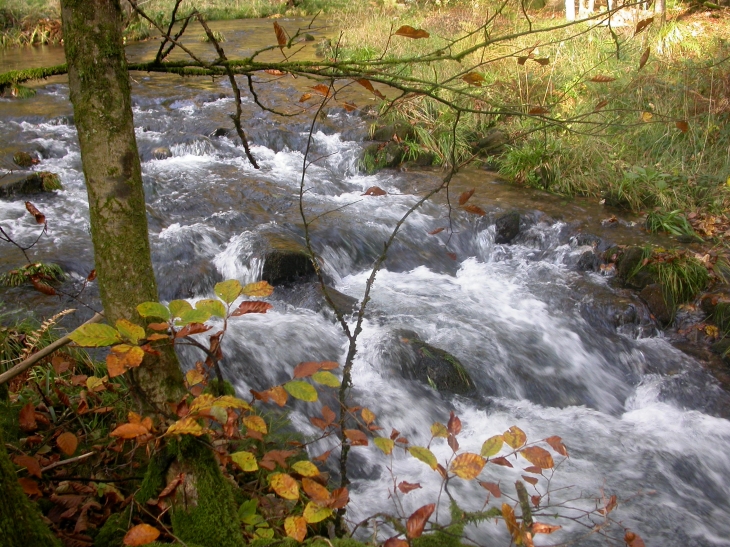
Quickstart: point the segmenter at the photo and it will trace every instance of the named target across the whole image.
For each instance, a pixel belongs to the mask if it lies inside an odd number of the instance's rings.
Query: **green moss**
[[[129,527],[130,521],[129,509],[119,513],[113,514],[107,519],[94,540],[94,547],[122,547],[123,543],[123,539]]]
[[[56,75],[67,73],[67,65],[63,64],[50,67],[43,67],[12,71],[0,74],[0,90],[26,81],[44,79]]]
[[[37,162],[32,155],[26,152],[20,151],[13,154],[13,162],[18,166],[22,168],[28,168],[32,166]]]
[[[49,192],[59,190],[63,190],[63,187],[61,183],[60,178],[57,174],[49,172],[44,171],[37,174],[42,179],[42,186],[44,191]]]

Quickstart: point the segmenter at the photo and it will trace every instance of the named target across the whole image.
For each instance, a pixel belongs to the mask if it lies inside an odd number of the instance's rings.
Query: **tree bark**
[[[122,10],[118,0],[62,0],[62,22],[69,77],[70,97],[73,104],[89,203],[91,231],[98,282],[105,315],[111,324],[121,318],[141,322],[135,308],[139,303],[159,300],[151,261],[145,203],[139,157],[134,131],[130,85],[122,37]],[[170,348],[156,358],[146,358],[142,365],[133,371],[133,383],[145,403],[158,413],[167,414],[170,410],[168,403],[179,401],[185,393],[183,379],[174,351]]]
[[[654,0],[654,10],[655,16],[658,16],[659,22],[659,26],[663,26],[666,21],[666,0]]]
[[[6,451],[4,441],[0,431],[0,493],[0,543],[4,547],[60,547],[60,544],[48,527],[42,520],[37,508],[27,497],[20,486],[13,466]]]
[[[565,15],[567,21],[575,21],[576,17],[575,0],[565,0]]]

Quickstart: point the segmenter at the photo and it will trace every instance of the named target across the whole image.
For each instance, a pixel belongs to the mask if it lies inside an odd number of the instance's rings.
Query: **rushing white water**
[[[614,294],[604,277],[575,271],[571,266],[584,249],[570,243],[568,225],[538,214],[526,215],[528,227],[513,246],[494,244],[494,213],[481,218],[454,212],[454,234],[445,249],[446,233],[429,237],[428,232],[447,223],[447,207],[429,203],[410,217],[375,283],[353,371],[353,403],[369,406],[386,432],[395,427],[415,445],[427,445],[433,421],[445,422],[453,409],[463,421],[460,448],[477,453],[485,439],[517,424],[532,439],[561,435],[572,456],[555,472],[552,488],[573,487],[555,494],[586,510],[601,492],[625,500],[611,516],[640,534],[650,546],[730,545],[730,422],[718,410],[728,398],[694,360],[670,346],[652,327],[607,329],[589,320],[585,310]],[[231,105],[226,82],[200,83],[190,88],[177,79],[144,75],[135,83],[135,117],[147,197],[154,262],[163,299],[211,297],[214,283],[232,277],[245,283],[259,279],[263,266],[263,237],[283,231],[301,236],[297,202],[308,119],[304,117],[283,122],[248,103],[252,149],[262,166],[258,172],[247,163],[232,131],[215,137],[217,128],[229,128]],[[362,119],[333,108],[314,133],[311,158],[320,158],[305,176],[305,207],[311,218],[331,210],[313,225],[314,243],[333,287],[359,300],[363,295],[368,269],[396,222],[418,198],[411,189],[432,186],[434,174],[384,172],[370,177],[357,172],[357,159],[366,130]],[[36,168],[59,173],[65,191],[31,198],[49,219],[50,232],[32,252],[37,259],[54,260],[83,278],[93,266],[80,158],[64,83],[53,80],[19,111],[14,102],[0,101],[0,149],[6,157],[19,148],[38,152],[44,161]],[[275,309],[264,315],[249,315],[232,322],[225,347],[225,373],[243,394],[287,380],[300,360],[344,360],[347,341],[330,314],[297,307],[274,295]],[[426,465],[399,453],[390,461],[372,446],[352,449],[350,518],[354,523],[377,511],[396,511],[388,496],[394,478],[420,483],[424,487],[401,497],[406,513],[436,499],[441,478]],[[414,330],[425,341],[458,357],[473,378],[478,392],[474,397],[451,397],[402,377],[388,350],[389,336],[398,329]],[[19,199],[0,201],[0,223],[20,241],[30,242],[39,232]],[[450,488],[465,510],[480,510],[488,494],[478,485],[456,479]],[[503,524],[484,523],[467,531],[482,545],[509,543]],[[303,434],[316,433],[307,417],[318,412],[318,405],[297,405],[290,417]],[[507,493],[518,475],[514,470],[488,465],[484,480],[501,481]],[[567,531],[539,540],[543,544],[579,537],[585,530],[564,520]],[[6,306],[28,304],[29,293],[16,289],[3,293]],[[445,442],[436,441],[431,447],[441,462],[452,455]],[[21,261],[5,246],[0,263],[5,270]],[[361,196],[374,184],[388,191],[386,198]],[[579,546],[607,541],[596,535],[578,540]],[[171,157],[156,159],[154,149],[167,147]],[[448,507],[442,502],[438,518],[448,521]],[[330,447],[326,442],[311,448],[314,456]],[[478,183],[483,174],[466,174]],[[619,545],[624,529],[616,527]]]

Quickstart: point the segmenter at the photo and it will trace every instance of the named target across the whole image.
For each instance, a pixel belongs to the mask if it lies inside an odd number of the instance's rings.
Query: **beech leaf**
[[[373,186],[369,188],[361,195],[368,196],[382,196],[387,195],[387,192],[381,188],[376,186]]]
[[[275,33],[279,47],[283,49],[287,44],[288,39],[286,33],[283,28],[279,25],[277,21],[273,21],[273,25]]]
[[[642,55],[639,62],[638,70],[640,70],[644,67],[648,60],[650,55],[650,48],[646,48],[642,54]]]
[[[84,347],[101,347],[113,345],[122,341],[120,334],[111,326],[103,324],[87,324],[78,328],[69,335],[69,338],[78,345]]]
[[[42,471],[38,460],[34,457],[26,455],[18,455],[20,456],[15,456],[11,459],[15,464],[21,467],[25,467],[29,475],[32,475],[38,478],[42,478]]]
[[[477,454],[469,453],[461,453],[451,462],[450,471],[454,473],[459,477],[466,480],[471,480],[477,477],[481,472],[486,462],[484,458]]]
[[[531,446],[522,449],[519,453],[532,464],[543,469],[550,469],[555,465],[552,457],[548,451],[538,446]]]
[[[293,397],[300,400],[308,402],[314,402],[318,400],[318,395],[316,389],[310,384],[306,382],[293,380],[287,383],[282,387]]]
[[[362,431],[354,429],[345,429],[344,432],[345,435],[350,442],[352,446],[368,446],[368,441],[367,437]]]
[[[290,467],[293,471],[304,477],[315,477],[320,475],[320,470],[312,462],[304,460],[295,463]]]
[[[284,522],[284,526],[287,536],[301,543],[306,536],[307,530],[307,522],[302,516],[288,516]]]
[[[486,213],[483,209],[478,206],[469,204],[467,204],[462,207],[464,211],[473,214],[480,216],[484,216],[487,214]]]
[[[251,452],[245,451],[240,451],[230,454],[231,459],[242,471],[247,472],[253,472],[259,469],[255,456]]]
[[[312,479],[305,477],[302,481],[302,486],[305,492],[310,499],[318,504],[318,505],[323,506],[331,499],[331,495],[327,488]]]
[[[559,454],[563,456],[568,457],[568,453],[567,449],[563,443],[561,437],[557,436],[552,436],[545,439],[549,446]]]
[[[422,29],[415,29],[414,27],[407,25],[402,25],[394,34],[397,36],[401,36],[410,38],[415,39],[427,38],[431,35],[428,32]]]
[[[70,456],[74,454],[78,446],[78,440],[75,434],[68,432],[64,432],[56,439],[56,443],[59,448],[66,456]]]
[[[483,481],[479,481],[480,486],[486,489],[490,494],[496,498],[501,497],[501,491],[499,485],[495,483]]]
[[[322,521],[329,517],[332,513],[332,509],[326,507],[322,507],[317,504],[313,502],[309,502],[305,508],[303,512],[303,518],[310,524],[314,524]]]
[[[458,202],[460,206],[462,206],[467,203],[468,200],[472,197],[475,192],[475,188],[471,188],[471,189],[463,192],[460,196]]]
[[[414,490],[422,488],[421,483],[410,483],[406,481],[403,481],[398,484],[398,488],[402,493],[406,494]]]
[[[303,362],[298,364],[295,368],[293,372],[293,378],[302,378],[309,377],[320,370],[321,370],[322,366],[319,362]]]
[[[435,504],[432,503],[421,507],[410,516],[406,524],[407,536],[410,539],[414,539],[419,537],[422,535],[425,525],[435,509]]]
[[[561,526],[557,525],[551,525],[543,523],[538,522],[534,522],[531,527],[531,531],[533,535],[538,534],[550,534],[562,528]]]
[[[274,287],[270,285],[267,281],[258,281],[260,282],[250,283],[244,286],[242,290],[242,293],[250,297],[268,297],[273,293]]]
[[[497,454],[501,449],[503,445],[504,440],[502,435],[495,435],[486,440],[483,444],[481,450],[480,455],[486,458],[493,456]]]
[[[395,444],[393,440],[387,438],[381,437],[374,437],[373,442],[386,456],[391,454]]]
[[[122,439],[134,439],[138,437],[149,433],[148,429],[140,423],[125,423],[114,429],[109,435],[113,437],[118,437]]]
[[[168,321],[171,319],[171,314],[167,307],[158,302],[147,302],[140,304],[136,307],[137,311],[141,317],[146,318],[150,317],[159,318]]]
[[[269,476],[269,481],[272,488],[276,494],[285,499],[294,500],[299,500],[299,488],[297,482],[289,475],[285,473],[275,473]]]
[[[522,447],[526,443],[527,439],[526,435],[521,429],[516,426],[512,426],[502,435],[504,442],[508,444],[511,447],[515,449]]]
[[[238,280],[233,279],[217,283],[214,288],[214,293],[227,304],[231,304],[239,297],[242,292],[243,288]]]
[[[226,309],[224,305],[220,300],[216,299],[202,299],[204,300],[197,301],[195,305],[196,310],[201,310],[207,313],[211,316],[214,316],[222,318],[226,317]]]
[[[254,313],[266,313],[269,309],[273,309],[273,305],[267,302],[255,301],[243,301],[231,314],[231,316],[240,316],[245,314]]]
[[[438,464],[436,457],[428,448],[417,446],[412,446],[407,449],[411,455],[417,459],[425,463],[435,470]]]
[[[326,386],[336,388],[340,387],[340,381],[335,375],[328,371],[320,371],[313,374],[312,377],[313,380],[318,383]]]
[[[135,547],[148,544],[156,540],[160,534],[159,530],[147,524],[143,523],[132,527],[125,535],[123,540],[123,544],[129,547]]]

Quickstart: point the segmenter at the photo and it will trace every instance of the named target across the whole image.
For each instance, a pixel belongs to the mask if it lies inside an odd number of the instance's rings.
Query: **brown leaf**
[[[40,280],[39,276],[32,276],[30,279],[35,289],[44,294],[51,296],[58,294],[55,289],[46,283]]]
[[[75,434],[68,432],[64,432],[56,439],[56,443],[59,448],[66,456],[70,456],[74,454],[78,446],[78,440]]]
[[[607,83],[617,80],[615,79],[617,78],[606,75],[597,75],[589,79],[589,81],[599,83]]]
[[[295,368],[293,372],[293,378],[303,378],[311,376],[322,368],[320,362],[303,362],[298,364]]]
[[[407,541],[394,537],[392,537],[385,541],[385,542],[382,547],[409,547],[409,545]]]
[[[339,363],[338,363],[334,361],[322,361],[320,362],[321,368],[321,370],[328,371],[335,370],[339,367]]]
[[[470,72],[462,76],[462,80],[466,82],[467,84],[475,86],[480,87],[485,80],[485,78],[480,74],[476,72]]]
[[[522,476],[523,480],[534,486],[535,485],[538,483],[538,479],[534,477],[523,475]]]
[[[44,215],[30,202],[26,200],[25,205],[28,212],[35,217],[37,224],[44,224],[46,220]]]
[[[410,38],[415,39],[427,38],[431,35],[427,31],[420,29],[415,29],[414,27],[407,25],[402,25],[394,34],[397,36],[401,36]]]
[[[549,113],[550,111],[547,109],[541,106],[537,106],[529,109],[528,112],[529,115],[544,115]]]
[[[688,132],[689,128],[689,126],[688,122],[681,120],[683,121],[677,121],[676,120],[675,125],[680,131],[684,133]]]
[[[380,188],[376,186],[371,186],[373,187],[368,188],[364,194],[361,195],[370,196],[380,196],[387,195],[387,192]]]
[[[425,525],[435,509],[435,504],[432,503],[424,506],[415,511],[408,519],[406,526],[407,532],[407,537],[410,539],[414,539],[419,537],[422,535]]]
[[[276,386],[267,391],[270,397],[278,406],[283,407],[286,403],[288,399],[288,394],[285,389],[281,386]]]
[[[283,28],[274,20],[273,25],[279,47],[283,49],[283,47],[287,45],[288,40],[287,35]]]
[[[202,333],[208,331],[213,327],[199,323],[190,323],[182,328],[176,333],[175,338],[182,338],[186,336]]]
[[[629,530],[627,530],[625,534],[624,539],[628,547],[645,547],[645,544],[640,536]]]
[[[328,503],[328,507],[336,509],[344,508],[349,502],[349,490],[345,487],[340,488],[336,489],[332,492],[331,501]]]
[[[185,473],[180,473],[180,474],[167,484],[167,485],[157,497],[160,498],[168,497],[174,493],[177,488],[183,481],[185,477]]]
[[[22,407],[19,414],[19,425],[21,429],[25,432],[31,432],[37,430],[38,428],[37,422],[35,416],[35,409],[33,403],[28,403]]]
[[[460,207],[466,204],[468,200],[472,197],[475,192],[475,188],[471,188],[471,189],[463,192],[460,196],[458,202]]]
[[[304,93],[300,98],[299,100],[300,104],[301,102],[305,102],[312,98],[312,94],[308,93]]]
[[[512,468],[513,466],[506,458],[502,457],[496,457],[498,458],[493,458],[488,461],[491,463],[496,464],[498,465]]]
[[[538,495],[535,495],[531,496],[531,501],[533,505],[533,506],[538,507],[540,506],[540,503],[542,496]]]
[[[231,316],[239,316],[250,313],[266,313],[268,310],[273,308],[273,305],[269,303],[260,301],[244,301],[239,305],[235,311],[231,313]]]
[[[552,436],[545,439],[549,446],[559,454],[563,456],[568,457],[568,453],[567,449],[563,443],[561,437],[557,436]]]
[[[616,495],[612,495],[609,499],[604,508],[599,510],[599,513],[603,515],[607,515],[608,514],[616,508],[618,504]]]
[[[362,431],[353,429],[345,429],[344,432],[345,435],[350,442],[352,446],[368,446],[368,441],[367,437]]]
[[[529,466],[524,469],[525,472],[536,474],[542,474],[542,468],[535,466]]]
[[[422,488],[421,483],[410,483],[406,481],[403,481],[398,484],[398,488],[402,493],[406,494],[416,489]]]
[[[112,378],[119,376],[125,373],[127,369],[124,363],[124,359],[119,357],[117,354],[111,352],[107,355],[106,360],[108,376]]]
[[[314,91],[318,94],[324,96],[324,97],[328,97],[330,93],[330,87],[326,85],[322,84],[318,84],[312,87],[313,92]]]
[[[542,66],[545,66],[549,64],[550,63],[550,59],[546,57],[547,58],[533,58],[533,60]]]
[[[385,96],[381,92],[374,88],[372,84],[369,80],[361,78],[354,80],[359,84],[378,97],[385,100]]]
[[[428,232],[429,235],[435,235],[445,230],[445,228],[443,227],[441,227]]]
[[[123,540],[123,544],[129,547],[136,547],[150,543],[156,540],[160,536],[160,531],[150,525],[142,523],[131,528],[125,535]]]
[[[324,505],[331,500],[331,495],[327,488],[312,479],[306,477],[302,479],[302,488],[310,499],[320,505]]]
[[[644,67],[648,60],[650,55],[650,48],[646,48],[642,54],[641,58],[639,63],[638,70],[640,70]]]
[[[537,446],[531,446],[521,450],[520,454],[531,463],[538,467],[545,469],[551,469],[554,465],[553,458],[547,450]]]
[[[35,457],[24,455],[12,457],[12,461],[17,465],[21,467],[25,467],[29,475],[32,475],[41,478],[42,474],[40,465],[38,461]]]
[[[265,69],[264,72],[271,75],[276,76],[282,76],[287,74],[286,72],[276,69]]]
[[[654,18],[655,17],[649,17],[649,18],[642,20],[638,22],[635,28],[634,36],[641,32],[645,29],[653,22]]]
[[[354,103],[344,102],[343,101],[343,106],[347,112],[351,112],[357,109],[358,107]]]
[[[64,354],[56,353],[53,357],[51,362],[55,373],[59,376],[65,372],[70,368],[71,363],[68,357]],[[66,406],[70,406],[63,401]],[[57,396],[59,393],[57,390]],[[59,400],[61,397],[59,394]]]
[[[594,108],[594,112],[598,112],[599,111],[609,104],[609,101],[607,100],[603,100],[596,104],[596,105]]]
[[[475,214],[479,216],[483,216],[487,214],[486,213],[483,209],[478,206],[470,204],[467,204],[462,207],[464,211],[469,212],[467,213]]]
[[[113,437],[118,437],[122,439],[134,439],[138,437],[149,433],[148,429],[139,423],[126,423],[119,426],[110,433],[109,435]]]
[[[449,434],[447,438],[447,443],[454,453],[456,453],[459,449],[459,444],[455,436],[451,434]]]
[[[501,497],[501,491],[498,484],[490,482],[478,481],[480,485],[488,491],[489,491],[491,495],[497,498]]]
[[[37,495],[39,496],[43,495],[37,484],[34,480],[27,478],[21,478],[17,480],[25,494],[32,497]]]
[[[532,534],[550,534],[562,528],[561,526],[557,525],[551,525],[543,523],[535,522],[532,525],[531,530]]]
[[[318,456],[312,458],[313,461],[323,462],[327,460],[331,454],[331,450],[329,450]]]
[[[512,538],[516,540],[521,536],[521,531],[516,519],[513,508],[506,503],[502,503],[502,515]]]

